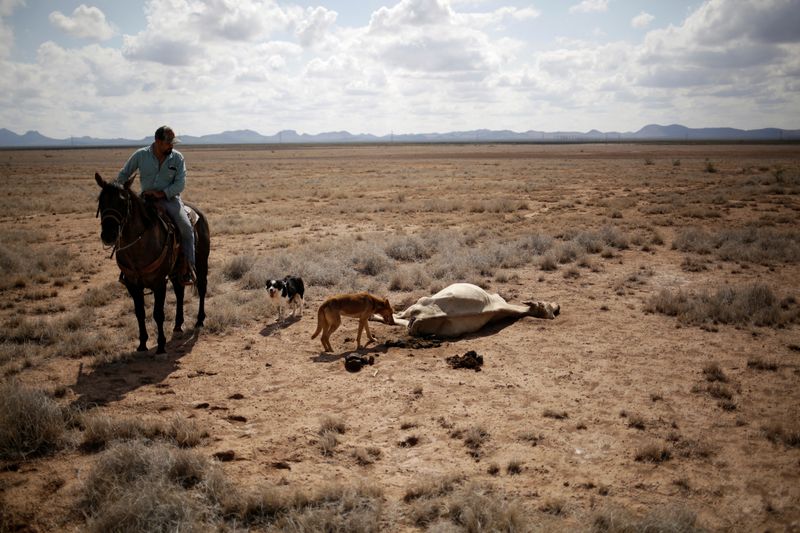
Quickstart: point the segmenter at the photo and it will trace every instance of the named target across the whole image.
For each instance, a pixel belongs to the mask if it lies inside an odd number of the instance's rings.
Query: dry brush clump
[[[8,459],[15,460],[47,453],[58,449],[66,443],[66,434],[70,416],[56,401],[40,390],[28,387],[14,380],[0,384],[0,459]]]
[[[183,416],[177,415],[168,420],[154,418],[146,419],[139,417],[112,417],[103,413],[87,413],[82,416],[80,422],[83,428],[81,440],[81,447],[88,451],[96,451],[106,448],[115,442],[120,441],[143,439],[159,439],[176,445],[182,448],[193,447],[199,444],[208,436],[208,432],[198,427],[196,422]]]
[[[753,227],[726,229],[711,231],[695,227],[689,227],[678,231],[672,245],[675,250],[700,254],[713,254],[718,258],[725,261],[747,262],[759,264],[781,263],[792,264],[800,260],[800,235],[796,231],[782,230],[766,227]]]
[[[770,327],[783,327],[796,322],[800,319],[800,310],[796,304],[779,301],[769,286],[763,283],[757,282],[738,286],[723,286],[713,292],[703,291],[696,293],[683,290],[671,291],[665,289],[650,298],[643,309],[650,313],[659,313],[675,317],[682,323],[692,325],[718,324],[739,325],[750,325]]]
[[[637,515],[628,510],[610,503],[595,511],[588,517],[590,533],[623,533],[642,532],[699,533],[706,530],[697,523],[697,516],[695,512],[683,506],[671,505],[656,508],[651,510],[643,516]]]

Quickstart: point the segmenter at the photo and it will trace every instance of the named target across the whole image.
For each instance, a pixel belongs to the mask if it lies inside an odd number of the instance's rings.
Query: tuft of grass
[[[475,532],[482,531],[525,531],[529,525],[529,517],[526,517],[521,504],[515,499],[510,499],[488,487],[473,484],[449,497],[446,503],[447,515],[449,521],[463,531]]]
[[[652,510],[645,516],[636,516],[629,511],[609,504],[594,512],[590,519],[590,533],[662,532],[699,533],[706,530],[697,525],[696,513],[684,507],[675,506],[659,507]]]
[[[340,434],[344,434],[346,430],[346,426],[343,420],[337,417],[331,416],[328,415],[322,418],[320,421],[319,435],[326,432],[331,432]]]
[[[160,439],[171,443],[182,448],[194,447],[201,443],[204,438],[208,437],[208,431],[199,429],[195,421],[182,416],[177,415],[165,422],[159,419],[124,418],[113,418],[108,415],[100,413],[93,413],[82,417],[83,433],[81,447],[88,451],[95,451],[103,449],[118,441],[126,441],[142,439]]]
[[[360,447],[353,450],[352,455],[353,457],[359,465],[364,466],[371,464],[378,460],[382,454],[381,449],[376,447]]]
[[[566,512],[566,500],[562,498],[551,498],[546,499],[538,509],[542,512],[556,516],[563,516]]]
[[[747,367],[757,370],[778,371],[779,365],[776,360],[767,359],[757,356],[753,356],[748,358],[747,363]]]
[[[318,440],[318,444],[322,455],[328,457],[332,456],[337,445],[338,445],[337,432],[328,430],[327,430],[320,433]]]
[[[567,419],[569,414],[565,411],[558,411],[551,409],[546,409],[543,413],[543,417],[559,420]]]
[[[718,362],[714,361],[708,363],[704,366],[702,370],[706,380],[710,382],[719,382],[724,383],[728,382],[728,378],[722,370]]]
[[[633,428],[639,430],[643,430],[647,427],[644,418],[641,416],[636,414],[632,414],[628,416],[628,427]]]
[[[0,459],[24,459],[30,456],[41,455],[60,448],[64,443],[66,428],[65,413],[56,402],[41,390],[30,388],[13,380],[0,385]]]
[[[506,467],[506,471],[508,475],[517,475],[522,473],[524,464],[521,460],[513,459],[508,462]]]
[[[457,475],[447,475],[427,480],[416,484],[406,489],[403,500],[406,503],[422,499],[430,499],[439,497],[453,492],[458,485],[463,482],[463,476]]]
[[[226,261],[222,268],[222,274],[226,279],[234,281],[240,280],[252,269],[255,262],[255,258],[248,255],[238,255]]]
[[[784,309],[767,284],[757,282],[736,287],[726,286],[719,288],[714,292],[691,293],[681,290],[674,292],[663,290],[649,299],[645,306],[645,312],[660,313],[675,317],[682,323],[701,326],[711,324],[746,325],[781,327],[800,320],[800,314],[796,308]]]
[[[158,531],[199,530],[204,529],[213,498],[230,492],[217,467],[208,459],[192,451],[179,449],[164,443],[147,444],[141,441],[115,443],[102,454],[89,474],[81,490],[79,508],[88,516],[87,527],[88,531]]]
[[[767,439],[776,444],[783,444],[788,447],[793,448],[800,448],[800,425],[794,420],[787,429],[781,422],[772,422],[762,427],[762,432]]]
[[[634,455],[635,460],[640,462],[659,463],[669,460],[671,457],[671,452],[669,448],[661,444],[655,443],[652,443],[639,447],[636,451]]]

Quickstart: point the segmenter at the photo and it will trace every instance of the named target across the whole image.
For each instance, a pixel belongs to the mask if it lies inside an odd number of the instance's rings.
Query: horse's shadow
[[[202,330],[197,328],[182,333],[175,333],[167,343],[167,353],[154,355],[154,347],[146,352],[125,352],[116,360],[102,363],[84,372],[83,365],[79,368],[77,377],[72,389],[77,398],[72,402],[73,406],[88,408],[108,404],[122,399],[127,394],[144,385],[154,385],[166,391],[171,387],[163,381],[177,369],[179,359],[191,352]]]
[[[297,316],[292,317],[287,317],[281,321],[277,321],[271,324],[266,325],[260,332],[260,336],[266,337],[270,336],[280,330],[285,329],[293,325],[301,320],[301,317]]]

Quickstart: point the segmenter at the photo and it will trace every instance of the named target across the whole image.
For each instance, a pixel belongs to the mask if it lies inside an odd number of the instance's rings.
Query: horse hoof
[[[181,326],[177,326],[173,328],[173,333],[182,333],[183,331],[182,327]]]
[[[137,349],[138,352],[144,352],[148,351],[148,349],[146,345],[140,345]]]
[[[167,352],[165,347],[159,347],[156,351],[157,356],[158,355],[160,354],[164,354]]]
[[[204,325],[202,321],[198,321],[195,325],[194,328],[197,329],[202,328]]]

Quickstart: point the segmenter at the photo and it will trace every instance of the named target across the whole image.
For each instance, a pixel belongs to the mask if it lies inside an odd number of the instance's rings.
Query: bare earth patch
[[[778,530],[800,528],[800,293],[800,159],[796,145],[634,144],[558,145],[182,146],[189,172],[186,199],[207,213],[212,237],[206,329],[173,335],[163,356],[136,353],[136,320],[115,264],[99,240],[94,172],[113,177],[131,149],[0,151],[0,372],[4,394],[0,409],[0,531],[27,528],[42,531],[125,529],[269,529],[373,531],[471,530],[477,523],[494,530]],[[388,298],[397,310],[456,282],[474,283],[514,304],[541,299],[562,305],[556,320],[516,319],[458,339],[408,338],[402,328],[371,322],[377,341],[354,353],[356,322],[345,317],[328,354],[312,339],[318,304],[335,293],[365,291]],[[279,322],[264,292],[265,279],[302,275],[306,285],[305,315]],[[452,369],[447,358],[480,353],[480,372]],[[187,294],[187,322],[196,315],[196,295]],[[174,320],[174,300],[167,298],[167,326]],[[347,360],[360,362],[358,373],[344,368]]]

